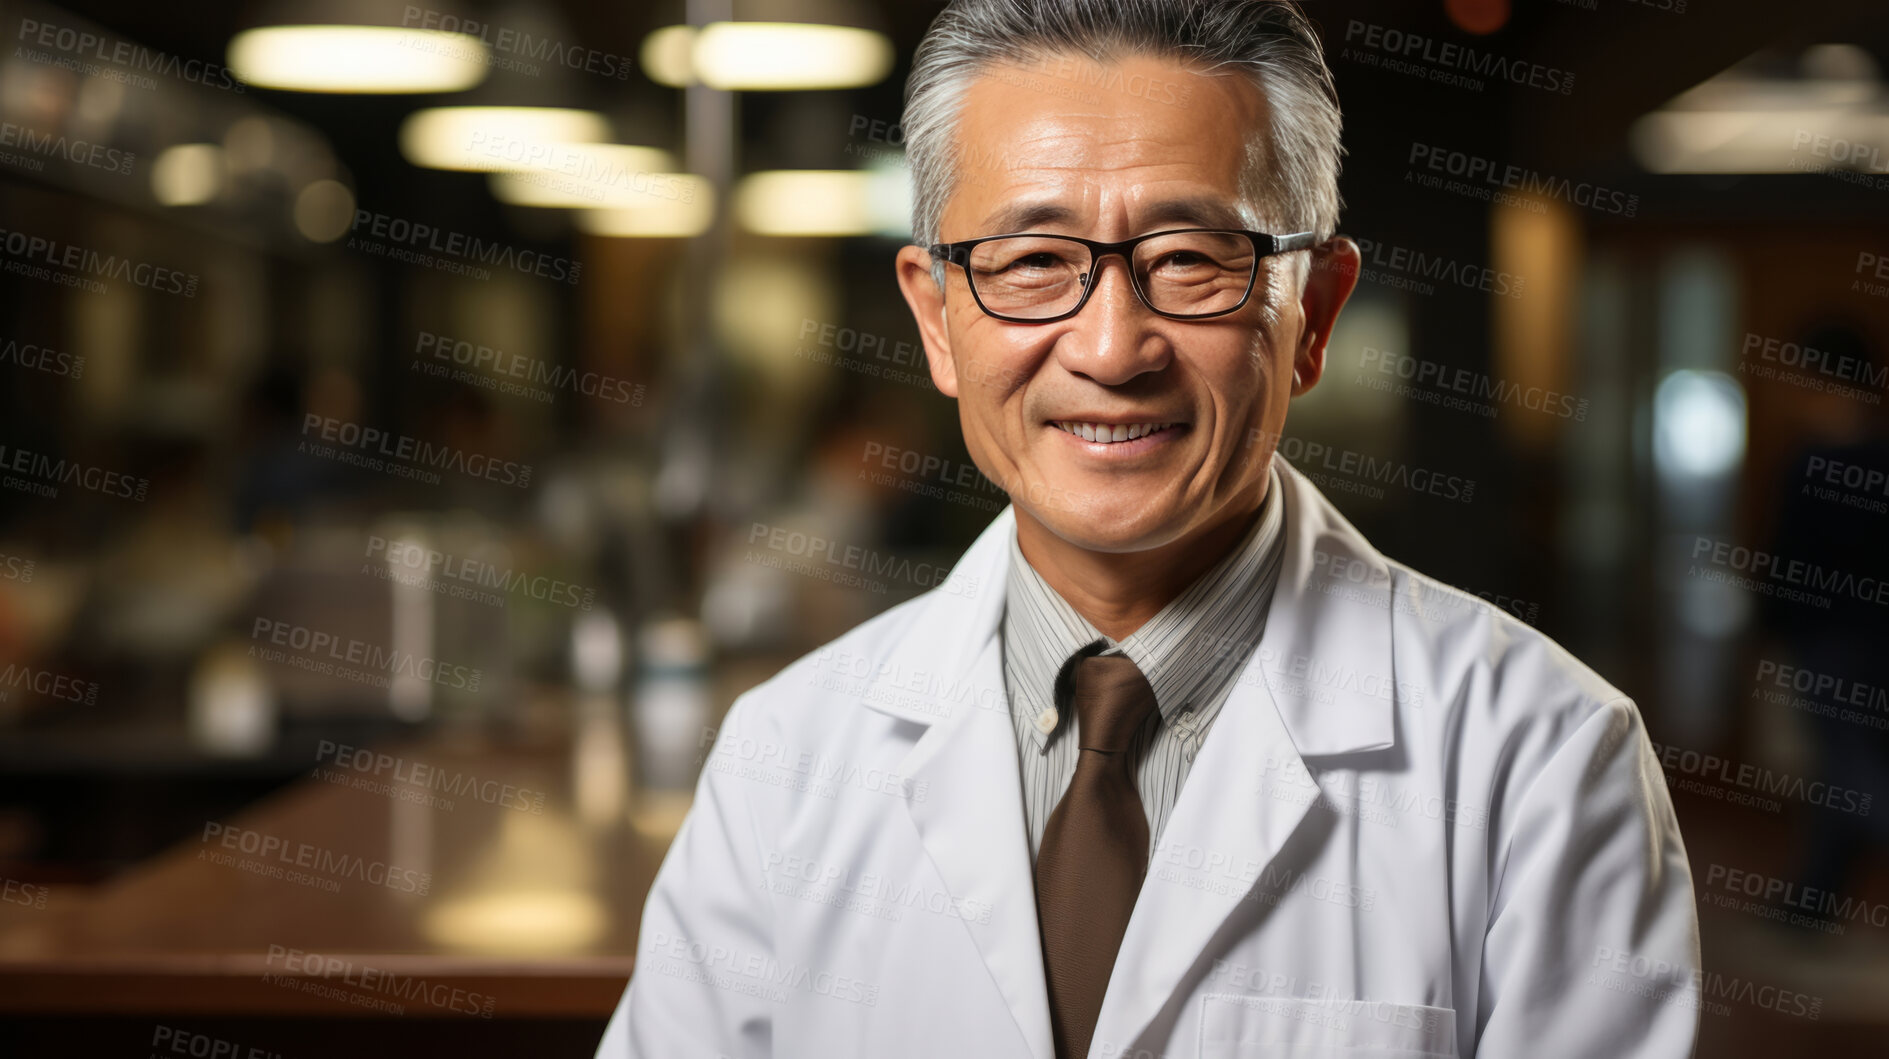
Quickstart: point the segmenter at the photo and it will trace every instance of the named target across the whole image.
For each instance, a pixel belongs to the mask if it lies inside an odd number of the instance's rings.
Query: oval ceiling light
[[[293,207],[292,215],[296,228],[306,238],[315,243],[333,242],[348,231],[353,220],[356,203],[353,193],[344,183],[331,179],[320,179],[303,188],[298,194]]]
[[[481,83],[489,69],[485,44],[474,36],[437,31],[361,25],[277,25],[243,31],[233,37],[228,48],[228,66],[244,81],[266,88],[323,93],[421,93],[461,91]]]
[[[610,138],[609,121],[595,112],[563,108],[537,107],[465,106],[421,109],[408,116],[400,128],[399,141],[403,156],[414,165],[449,170],[491,172],[518,170],[555,169],[567,163],[566,153]]]
[[[685,238],[700,235],[711,226],[714,216],[713,192],[704,180],[698,195],[691,201],[670,200],[626,208],[586,209],[576,213],[577,228],[590,235],[615,238]]]
[[[659,206],[669,203],[690,204],[710,193],[707,181],[691,174],[673,172],[673,161],[663,152],[649,148],[598,144],[585,159],[590,164],[579,170],[494,173],[489,181],[494,197],[513,205],[553,208],[620,209]]]
[[[150,180],[154,197],[164,206],[184,206],[199,205],[212,201],[224,187],[225,157],[223,149],[219,145],[207,143],[173,145],[163,150],[152,163]]]
[[[891,71],[895,52],[889,39],[879,32],[854,27],[780,22],[721,22],[709,24],[698,33],[686,25],[660,28],[644,42],[641,54],[644,69],[654,81],[673,86],[686,85],[693,76],[713,88],[729,90],[802,90],[858,87],[879,82]]]
[[[677,25],[657,29],[644,40],[640,50],[640,60],[646,74],[651,80],[669,87],[685,87],[693,82],[693,51],[696,35],[694,27],[686,25]]]
[[[757,234],[776,236],[826,236],[895,235],[908,230],[904,216],[910,204],[903,171],[803,170],[758,172],[743,179],[735,192],[735,212],[743,227]]]

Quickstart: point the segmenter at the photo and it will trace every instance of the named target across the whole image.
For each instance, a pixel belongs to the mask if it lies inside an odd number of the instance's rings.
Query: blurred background
[[[904,74],[938,3],[853,0],[132,2],[1,2],[0,62],[0,1039],[7,1054],[589,1054],[629,974],[642,900],[728,703],[791,659],[933,584],[1007,498],[969,464],[950,401],[935,393],[890,267],[911,207],[899,122]],[[1708,975],[1700,1056],[1881,1055],[1889,1003],[1889,587],[1889,90],[1889,13],[1865,0],[1316,1],[1346,117],[1343,230],[1364,246],[1364,274],[1331,342],[1326,379],[1292,409],[1283,449],[1385,553],[1485,597],[1555,638],[1638,701],[1660,750],[1695,871]],[[428,983],[410,996],[376,986],[401,977]]]

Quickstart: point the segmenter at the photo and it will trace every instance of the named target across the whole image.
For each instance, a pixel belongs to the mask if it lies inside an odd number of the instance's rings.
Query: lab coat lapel
[[[1283,458],[1276,460],[1285,502],[1285,552],[1264,635],[1205,739],[1156,850],[1116,962],[1094,1039],[1099,1055],[1126,1052],[1174,997],[1206,971],[1201,960],[1217,931],[1256,885],[1308,812],[1319,791],[1301,780],[1316,774],[1305,758],[1384,749],[1394,742],[1391,631],[1392,581],[1387,563]]]
[[[905,800],[911,819],[948,892],[968,908],[989,909],[988,922],[960,918],[1007,1004],[1025,1043],[1037,1059],[1054,1059],[1015,737],[1004,696],[1000,635],[1009,534],[1014,532],[1014,512],[1006,507],[954,568],[948,584],[978,585],[977,599],[935,591],[924,604],[927,608],[895,650],[888,675],[934,674],[941,696],[930,711],[874,707],[929,726],[908,753],[899,770],[926,798]],[[868,696],[868,703],[898,701],[899,696]]]

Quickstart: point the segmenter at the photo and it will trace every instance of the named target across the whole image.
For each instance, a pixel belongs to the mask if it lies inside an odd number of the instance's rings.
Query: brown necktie
[[[1149,829],[1127,753],[1132,737],[1156,704],[1151,686],[1131,658],[1087,656],[1073,663],[1068,695],[1077,717],[1078,759],[1070,785],[1048,818],[1035,865],[1035,882],[1053,1034],[1058,1059],[1081,1059],[1087,1055],[1108,982],[1148,864]]]

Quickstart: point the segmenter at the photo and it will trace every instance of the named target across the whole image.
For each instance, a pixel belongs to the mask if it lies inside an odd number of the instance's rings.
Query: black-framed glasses
[[[964,267],[975,302],[988,315],[1007,322],[1039,323],[1063,320],[1080,312],[1095,287],[1101,258],[1118,253],[1129,263],[1131,284],[1143,304],[1159,315],[1176,319],[1202,319],[1226,315],[1242,308],[1251,296],[1261,258],[1316,246],[1315,232],[1279,235],[1236,229],[1190,228],[1156,232],[1114,243],[1061,235],[1018,233],[933,245],[927,249],[935,257]]]

